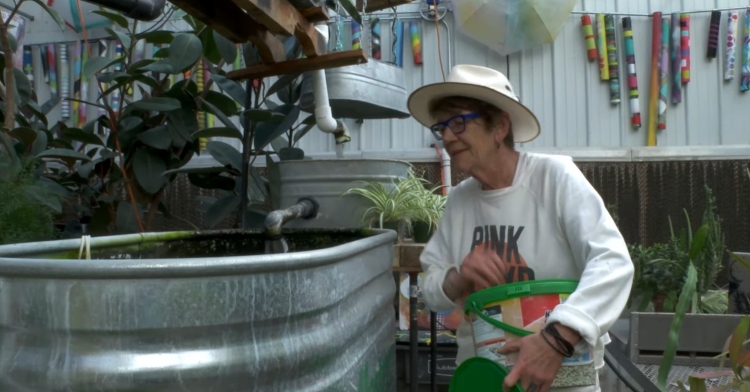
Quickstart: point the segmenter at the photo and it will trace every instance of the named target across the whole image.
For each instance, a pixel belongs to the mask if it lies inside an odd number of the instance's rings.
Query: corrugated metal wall
[[[448,44],[452,46],[452,63],[468,63],[488,66],[508,72],[523,102],[527,104],[539,115],[543,130],[539,139],[520,147],[533,149],[564,148],[637,147],[646,145],[646,136],[651,38],[651,18],[646,15],[658,10],[664,13],[750,6],[749,0],[635,0],[621,1],[581,0],[575,12],[604,12],[641,14],[632,16],[641,109],[644,126],[636,131],[630,127],[627,99],[617,106],[610,105],[608,82],[600,82],[597,61],[587,61],[580,23],[580,13],[571,15],[555,43],[508,56],[500,56],[454,30],[452,12],[444,18],[448,26],[440,24],[440,34],[445,72],[449,71]],[[707,60],[705,56],[710,12],[691,13],[691,80],[683,90],[683,101],[678,104],[669,104],[667,111],[667,129],[658,133],[658,146],[692,146],[748,144],[750,133],[745,108],[750,106],[750,96],[739,91],[740,68],[736,69],[734,81],[723,81],[724,47],[727,11],[722,16],[717,59]],[[392,155],[401,150],[406,158],[413,152],[427,148],[434,142],[430,134],[411,119],[401,120],[370,120],[359,126],[353,123],[352,140],[346,151],[388,152]],[[415,87],[442,80],[437,51],[437,36],[434,23],[423,20],[416,14],[422,33],[424,65],[413,65],[410,45],[404,45],[404,67],[407,91],[411,92]],[[310,154],[333,152],[334,146],[330,136],[312,131],[299,144]],[[390,46],[390,26],[382,25],[383,61],[391,61]],[[621,75],[625,75],[622,54],[622,15],[617,15],[616,20]],[[404,12],[403,19],[414,18],[417,5],[401,6],[398,12]],[[744,10],[739,10],[738,44],[742,42]],[[621,96],[627,97],[627,87],[622,84]],[[736,54],[739,63],[743,54],[740,46]]]

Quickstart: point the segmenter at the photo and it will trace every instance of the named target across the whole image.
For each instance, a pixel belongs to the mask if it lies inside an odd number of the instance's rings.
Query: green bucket
[[[521,282],[497,286],[476,292],[470,295],[465,302],[466,313],[471,319],[476,357],[488,360],[510,369],[515,362],[515,354],[503,355],[498,351],[508,342],[542,331],[549,314],[557,305],[564,303],[568,296],[576,290],[579,281],[563,279],[553,279]],[[593,352],[588,352],[572,358],[565,358],[551,387],[570,387],[595,385],[598,378],[593,358]]]
[[[450,383],[449,392],[495,392],[502,391],[502,385],[509,372],[505,367],[498,363],[481,357],[474,357],[466,360],[456,369]],[[510,392],[524,392],[520,384],[518,383],[510,389]]]
[[[533,317],[535,313],[542,313],[537,309],[527,309],[519,302],[513,304],[509,300],[541,296],[549,301],[544,301],[545,304],[554,305],[564,302],[560,295],[569,295],[577,288],[578,280],[551,280],[530,281],[501,285],[476,292],[468,296],[465,304],[466,314],[474,314],[492,326],[519,337],[531,335],[536,332],[524,329],[523,325],[512,325],[489,316],[484,311],[485,307],[495,305],[500,307],[500,313],[504,304],[518,305],[521,315],[525,319]],[[553,310],[549,309],[542,309],[546,312]]]

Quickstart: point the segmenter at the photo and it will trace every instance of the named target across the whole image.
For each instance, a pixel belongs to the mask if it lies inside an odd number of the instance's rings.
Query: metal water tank
[[[395,392],[396,378],[393,299],[397,290],[391,272],[395,234],[391,231],[325,230],[285,230],[292,253],[263,255],[264,234],[246,231],[144,233],[91,239],[92,260],[78,260],[80,239],[0,246],[0,391],[27,392],[76,391],[148,392],[207,391],[307,392],[344,391]]]
[[[342,195],[351,188],[364,186],[364,182],[376,181],[385,185],[387,189],[391,189],[397,180],[407,178],[411,165],[406,161],[382,159],[305,159],[307,160],[278,161],[278,173],[269,173],[271,183],[276,185],[275,197],[278,206],[287,206],[296,204],[300,197],[313,196],[319,203],[318,218],[309,220],[298,220],[287,223],[287,227],[306,228],[362,228],[362,219],[366,209],[372,206],[370,201],[359,195]]]

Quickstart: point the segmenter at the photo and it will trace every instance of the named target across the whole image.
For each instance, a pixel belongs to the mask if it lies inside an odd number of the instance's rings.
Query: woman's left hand
[[[514,341],[507,342],[498,352],[504,355],[518,351],[518,357],[511,372],[505,379],[503,390],[508,391],[514,385],[520,381],[525,392],[547,392],[563,362],[564,357],[545,341],[539,332]]]

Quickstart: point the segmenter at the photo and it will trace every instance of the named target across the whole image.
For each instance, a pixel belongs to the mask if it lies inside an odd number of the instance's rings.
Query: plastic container
[[[508,369],[502,365],[494,361],[479,357],[473,357],[463,362],[454,372],[448,392],[494,392],[503,391],[502,386],[505,378],[509,373]],[[510,389],[510,392],[523,392],[523,389],[518,383]]]
[[[511,369],[517,358],[517,353],[503,355],[498,352],[506,343],[541,331],[544,327],[551,311],[558,305],[565,302],[568,296],[576,289],[578,282],[574,280],[542,280],[515,283],[497,286],[473,293],[466,299],[466,313],[470,318],[473,331],[475,355],[498,363]],[[563,365],[551,387],[566,387],[596,385],[597,375],[594,363],[593,353],[589,351],[578,356],[564,359]]]

